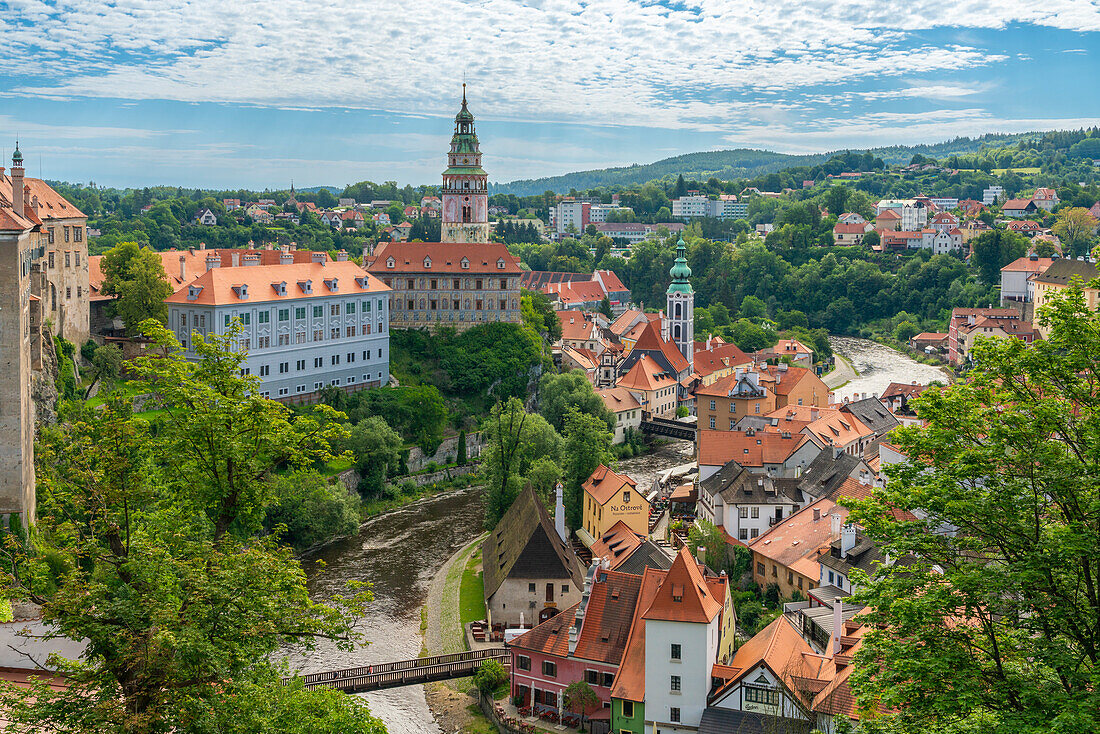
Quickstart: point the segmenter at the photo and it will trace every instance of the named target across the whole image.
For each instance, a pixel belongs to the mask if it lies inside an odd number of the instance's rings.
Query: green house
[[[644,734],[645,721],[644,712],[644,702],[637,702],[611,697],[611,724],[610,731],[614,734],[621,734],[626,731],[635,734]]]

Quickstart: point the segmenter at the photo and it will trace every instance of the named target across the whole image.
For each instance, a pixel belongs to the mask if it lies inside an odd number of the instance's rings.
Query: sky
[[[438,183],[465,79],[490,180],[498,182],[656,160],[694,151],[746,147],[797,153],[941,141],[960,135],[1070,128],[1100,124],[1100,0],[967,0],[586,0],[328,0],[324,2],[232,0],[0,0],[0,165],[7,165],[17,137],[31,176],[120,187],[166,184],[190,187],[276,189],[393,180],[403,184]]]

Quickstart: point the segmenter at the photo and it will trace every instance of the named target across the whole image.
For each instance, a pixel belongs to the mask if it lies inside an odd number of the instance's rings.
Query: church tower
[[[489,243],[490,227],[488,221],[487,186],[487,174],[481,167],[481,153],[474,126],[474,119],[467,107],[464,83],[461,109],[455,119],[455,127],[448,156],[448,168],[443,172],[441,241],[447,243]]]
[[[681,234],[677,244],[677,257],[670,271],[671,283],[666,293],[667,299],[666,318],[668,322],[668,336],[689,364],[689,369],[693,369],[694,331],[693,320],[694,295],[689,279],[692,273],[686,259],[686,246]]]

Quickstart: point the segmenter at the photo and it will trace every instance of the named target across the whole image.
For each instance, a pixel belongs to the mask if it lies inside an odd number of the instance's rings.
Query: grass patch
[[[354,467],[354,459],[345,457],[343,458],[335,458],[326,463],[321,472],[326,476],[333,477]]]
[[[480,561],[480,551],[476,551],[467,561],[461,580],[459,597],[460,619],[463,627],[470,622],[486,619],[486,613],[484,599],[483,574],[475,569]]]

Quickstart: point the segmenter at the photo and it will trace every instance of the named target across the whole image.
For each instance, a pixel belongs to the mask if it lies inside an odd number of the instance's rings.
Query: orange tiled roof
[[[651,351],[661,352],[672,367],[674,371],[678,373],[688,368],[688,362],[675,346],[661,337],[660,332],[660,324],[651,319],[638,338],[633,348],[634,350]]]
[[[758,467],[768,464],[779,464],[784,462],[797,450],[811,440],[805,434],[793,433],[788,437],[780,432],[699,430],[699,465],[722,466],[732,460],[744,466]]]
[[[642,407],[630,391],[624,387],[612,387],[598,390],[596,392],[604,402],[605,406],[611,411],[616,414],[624,411]]]
[[[770,528],[749,544],[752,550],[788,568],[797,561],[805,557],[815,560],[819,550],[829,545],[834,539],[832,532],[830,515],[835,511],[846,517],[848,511],[829,498],[820,498]],[[816,569],[805,569],[811,572],[803,574],[813,578],[817,577]],[[814,520],[814,509],[819,511],[818,519]],[[851,480],[846,480],[843,487]]]
[[[599,572],[592,587],[573,657],[580,659],[600,662],[617,666],[622,658],[630,631],[632,618],[642,582],[641,576],[608,570]]]
[[[696,349],[693,355],[693,365],[695,370],[701,377],[705,377],[719,370],[749,365],[753,360],[734,344],[721,344],[713,346],[710,350],[699,348],[706,342],[696,342]]]
[[[648,355],[643,355],[628,372],[617,380],[616,386],[646,391],[651,391],[666,388],[677,384],[676,379]]]
[[[705,623],[712,621],[723,609],[723,602],[714,598],[713,593],[700,571],[698,566],[686,548],[681,548],[648,608],[642,617],[646,620],[652,620]]]
[[[638,702],[644,701],[645,695],[645,624],[644,613],[651,605],[667,572],[647,567],[644,571],[640,590],[624,652],[618,672],[615,676],[611,693],[613,697]]]
[[[569,629],[574,621],[578,603],[566,609],[513,640],[509,646],[562,657],[568,656],[569,636]]]
[[[52,219],[86,218],[86,215],[41,179],[24,177],[24,217],[32,220],[37,218],[41,224]],[[7,174],[0,174],[0,201],[8,205],[9,213],[12,202],[12,178]],[[34,203],[37,198],[37,207]]]
[[[621,490],[625,488],[632,490],[636,488],[636,481],[624,474],[618,474],[606,466],[601,464],[583,484],[582,489],[593,497],[598,504],[602,506],[615,496]]]
[[[585,317],[584,312],[577,310],[562,310],[556,312],[561,326],[563,340],[584,341],[597,338],[598,330],[593,321]]]
[[[624,521],[620,520],[603,533],[590,548],[593,558],[607,558],[612,571],[629,558],[634,551],[641,546],[643,541],[642,537],[629,528]]]
[[[168,303],[203,305],[246,304],[351,294],[389,292],[388,288],[375,277],[369,275],[353,262],[305,263],[265,266],[261,265],[210,269],[166,299]],[[234,288],[247,284],[249,297],[245,299],[239,298]],[[313,293],[306,294],[298,284],[311,280]],[[336,278],[338,291],[330,291],[324,281]],[[280,295],[272,285],[286,282],[286,295]],[[195,299],[188,298],[191,287],[203,287]],[[364,285],[357,283],[356,278],[365,278]]]
[[[510,254],[503,243],[401,243],[383,242],[365,264],[366,270],[376,275],[387,273],[474,273],[484,275],[519,275],[522,271],[519,265],[519,258]],[[391,269],[386,266],[391,255],[395,261],[395,267]],[[469,263],[469,268],[461,268],[464,257]],[[498,260],[503,260],[504,268],[498,268]],[[425,262],[430,259],[430,266]]]

